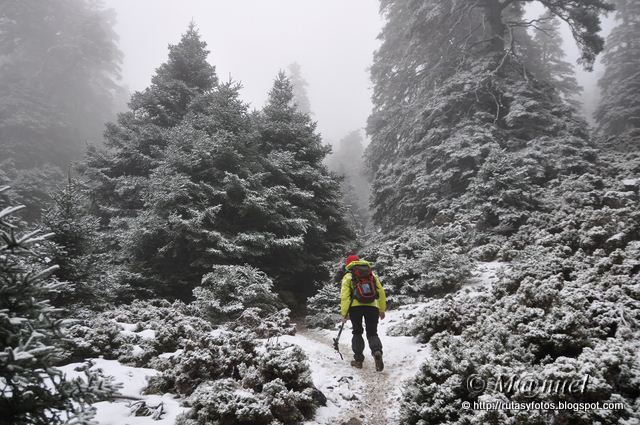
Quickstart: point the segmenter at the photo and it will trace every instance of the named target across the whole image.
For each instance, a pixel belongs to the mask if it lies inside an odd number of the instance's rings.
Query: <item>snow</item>
[[[131,324],[119,322],[115,322],[125,330],[121,333],[123,333],[127,334],[134,333],[137,328],[137,324]]]
[[[379,322],[378,332],[383,345],[385,368],[384,372],[376,372],[369,351],[365,350],[365,364],[361,371],[350,366],[352,355],[350,346],[351,330],[350,321],[346,324],[340,342],[340,350],[344,357],[343,361],[333,347],[333,339],[337,334],[338,325],[334,330],[312,330],[299,326],[296,335],[280,337],[286,341],[296,344],[302,348],[308,356],[314,384],[327,398],[327,406],[319,408],[314,419],[306,425],[340,424],[355,418],[354,423],[379,424],[400,424],[398,406],[406,380],[413,378],[417,373],[421,365],[430,355],[430,347],[426,344],[421,344],[411,337],[386,335],[387,329],[396,324],[414,318],[430,305],[431,301],[407,305],[387,312],[385,319]],[[495,261],[493,262],[479,263],[469,284],[463,287],[462,291],[480,294],[482,290],[496,282],[500,271],[508,268],[508,263]]]
[[[472,281],[477,284],[490,284],[494,283],[497,279],[498,272],[508,267],[508,263],[504,262],[494,261],[492,262],[487,262],[479,263],[473,275]]]
[[[136,333],[138,326],[137,324],[132,324],[119,322],[115,322],[124,329],[121,332],[121,334],[126,335],[135,335],[139,336],[142,340],[151,340],[155,339],[156,331],[152,329],[145,329]]]
[[[138,357],[144,354],[144,350],[138,345],[134,345],[132,351],[132,355]]]
[[[158,356],[158,357],[163,358],[171,358],[175,356],[177,356],[183,353],[184,350],[183,349],[179,349],[174,352],[163,353]]]
[[[607,242],[621,241],[624,240],[625,236],[626,236],[624,232],[620,232],[616,234],[607,239]]]
[[[150,416],[130,416],[130,410],[129,406],[132,400],[117,399],[113,401],[106,401],[95,403],[94,407],[98,410],[94,421],[101,425],[173,425],[178,415],[182,414],[187,408],[180,406],[179,400],[170,394],[158,395],[145,395],[141,394],[147,383],[146,378],[160,373],[153,369],[132,367],[123,365],[116,360],[94,359],[95,364],[94,368],[101,368],[105,374],[113,376],[117,382],[123,384],[120,392],[122,396],[137,398],[144,400],[148,406],[156,406],[163,402],[165,412],[159,420],[155,420]],[[73,370],[84,363],[74,363],[59,368],[70,378],[82,376],[82,373]]]
[[[156,336],[155,330],[150,329],[146,329],[144,330],[136,333],[144,340],[151,340],[155,339],[155,334]]]
[[[295,336],[285,336],[280,339],[299,345],[309,357],[312,376],[315,385],[327,398],[327,406],[319,408],[314,419],[306,424],[335,424],[354,418],[363,420],[368,424],[391,424],[398,423],[398,412],[389,406],[398,407],[404,380],[414,376],[429,353],[425,346],[416,342],[414,338],[386,336],[386,329],[394,323],[404,319],[406,315],[413,315],[427,304],[414,304],[387,312],[386,318],[379,322],[378,332],[383,344],[385,368],[384,372],[376,372],[370,352],[365,349],[365,361],[363,370],[355,369],[349,365],[353,355],[350,348],[351,332],[350,321],[346,324],[340,340],[340,350],[344,357],[343,361],[333,347],[332,339],[337,335],[337,330],[310,330],[299,327]],[[373,410],[369,406],[377,406]]]

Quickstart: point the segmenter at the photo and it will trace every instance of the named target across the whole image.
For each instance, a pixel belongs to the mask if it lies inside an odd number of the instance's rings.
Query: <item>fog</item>
[[[221,1],[185,0],[178,3],[172,0],[106,0],[105,5],[116,10],[118,17],[116,30],[120,37],[120,48],[124,51],[123,79],[131,91],[144,89],[149,83],[155,68],[167,58],[167,44],[177,42],[191,20],[195,21],[211,52],[210,61],[216,66],[219,77],[223,80],[230,78],[241,81],[244,87],[242,92],[243,98],[254,108],[260,108],[264,104],[275,74],[295,61],[301,65],[302,73],[309,85],[307,89],[314,117],[326,142],[334,143],[351,131],[365,126],[371,107],[371,84],[368,71],[383,22],[378,13],[378,2],[371,0],[324,0],[320,1],[280,0],[275,1],[251,0]],[[586,72],[577,64],[577,78],[583,88],[584,114],[589,120],[597,99],[597,83],[602,67],[598,65],[593,73]],[[570,62],[576,64],[578,50],[568,28],[564,25],[565,48]],[[529,16],[539,15],[544,7],[538,3],[531,3],[527,11]],[[604,25],[609,29],[611,18]]]
[[[214,65],[221,80],[233,79],[241,81],[244,87],[241,96],[255,108],[260,108],[264,103],[277,72],[296,60],[301,66],[302,75],[309,84],[307,89],[312,111],[326,142],[335,142],[353,130],[364,127],[371,108],[371,87],[368,68],[372,61],[372,55],[378,44],[376,38],[382,26],[378,13],[378,2],[371,0],[330,0],[314,1],[284,0],[270,1],[258,0],[210,1],[186,0],[178,2],[171,0],[106,0],[105,5],[116,10],[118,17],[116,30],[120,37],[120,47],[125,55],[123,66],[123,79],[132,91],[144,89],[149,83],[155,68],[167,58],[167,44],[177,42],[191,20],[195,21],[211,52],[209,60]]]
[[[581,94],[581,99],[583,106],[582,114],[589,122],[593,124],[593,114],[597,106],[599,95],[599,91],[597,82],[604,72],[604,68],[601,62],[601,55],[598,59],[592,72],[585,70],[577,62],[580,55],[578,48],[572,36],[568,25],[563,22],[561,26],[564,48],[569,63],[573,64],[576,71],[576,78],[583,90]],[[526,9],[528,19],[537,17],[543,14],[545,9],[541,3],[537,2],[533,2]],[[606,38],[613,26],[614,22],[614,13],[612,13],[603,19],[601,35]]]

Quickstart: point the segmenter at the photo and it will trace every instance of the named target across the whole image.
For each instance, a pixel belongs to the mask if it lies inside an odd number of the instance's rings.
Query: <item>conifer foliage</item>
[[[108,292],[114,288],[105,284],[101,277],[105,260],[101,255],[104,250],[102,241],[99,233],[99,219],[89,213],[90,203],[84,186],[77,180],[72,179],[69,175],[67,184],[62,188],[52,193],[52,205],[43,212],[42,223],[53,234],[49,241],[54,243],[47,246],[49,250],[48,255],[59,268],[54,274],[59,280],[73,283],[59,293],[52,301],[58,306],[63,305],[67,306],[78,303],[89,304],[96,301],[103,304],[116,294]]]
[[[293,87],[294,101],[297,108],[300,112],[310,114],[311,112],[310,103],[307,92],[308,83],[303,77],[299,63],[293,61],[288,68],[288,77],[290,80]]]
[[[266,272],[276,280],[278,289],[313,290],[312,282],[323,277],[322,263],[330,258],[349,234],[339,201],[339,184],[321,163],[329,149],[323,145],[309,116],[299,111],[294,104],[292,83],[281,73],[276,79],[267,104],[262,111],[251,114],[239,97],[240,84],[231,81],[219,84],[214,67],[208,63],[206,47],[193,23],[179,43],[170,47],[169,60],[159,67],[150,87],[133,96],[130,111],[120,115],[117,123],[109,125],[106,135],[108,151],[91,150],[84,171],[92,186],[91,195],[105,231],[115,233],[119,256],[116,260],[128,270],[127,283],[162,296],[187,297],[214,264],[250,264]]]
[[[470,225],[508,235],[524,222],[540,190],[558,175],[584,172],[593,161],[593,150],[582,122],[576,119],[547,82],[528,77],[517,55],[518,47],[513,30],[527,25],[525,21],[513,18],[513,7],[528,3],[491,1],[473,2],[450,0],[446,1],[404,2],[390,0],[381,2],[387,22],[381,35],[382,45],[375,55],[372,75],[374,82],[374,111],[369,120],[368,129],[372,141],[367,150],[368,164],[375,176],[373,183],[374,221],[386,228],[401,225],[470,221]],[[583,63],[589,68],[603,44],[599,35],[599,13],[610,8],[606,1],[579,2],[569,1],[543,2],[551,12],[568,22],[581,49]],[[497,166],[509,173],[507,178],[521,181],[512,190],[493,177]],[[496,190],[477,190],[493,184]],[[469,196],[468,187],[475,187],[474,196]]]
[[[607,135],[613,136],[620,135],[626,131],[640,128],[640,64],[640,4],[633,0],[616,0],[617,9],[616,18],[617,25],[608,36],[603,61],[606,67],[605,72],[599,83],[602,90],[602,98],[595,115],[600,130]]]
[[[0,158],[12,158],[17,169],[36,168],[48,163],[66,168],[69,161],[80,158],[87,140],[99,140],[106,121],[112,118],[116,102],[123,89],[119,86],[121,54],[117,47],[117,36],[114,30],[115,12],[101,8],[100,2],[84,0],[64,0],[56,2],[44,2],[36,0],[5,0],[0,6],[0,90]]]
[[[88,423],[91,417],[90,404],[113,395],[116,388],[98,372],[85,368],[85,379],[77,378],[71,381],[65,380],[63,374],[53,366],[62,358],[62,330],[61,311],[52,307],[47,299],[66,285],[49,277],[58,267],[47,265],[42,258],[41,243],[51,235],[39,231],[23,232],[15,225],[14,214],[23,207],[10,207],[3,196],[0,205],[0,300],[0,345],[4,348],[0,355],[0,407],[3,422],[14,424],[60,424],[75,420],[79,424]],[[4,186],[0,192],[7,190]]]
[[[565,55],[562,45],[562,38],[560,32],[560,19],[555,16],[550,12],[546,12],[540,19],[536,26],[532,45],[533,61],[529,60],[527,64],[536,77],[552,84],[558,91],[561,95],[563,99],[576,108],[580,105],[578,98],[581,88],[576,81],[574,66],[565,60]]]

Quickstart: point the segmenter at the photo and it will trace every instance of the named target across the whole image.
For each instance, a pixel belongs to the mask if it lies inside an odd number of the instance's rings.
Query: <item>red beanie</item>
[[[351,255],[346,258],[345,265],[349,265],[350,263],[354,261],[358,261],[360,258],[356,255]]]

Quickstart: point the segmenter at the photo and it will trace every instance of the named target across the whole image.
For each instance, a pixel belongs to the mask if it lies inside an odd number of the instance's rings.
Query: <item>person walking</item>
[[[350,364],[357,368],[363,368],[365,343],[363,337],[364,330],[363,325],[363,318],[365,326],[368,344],[374,359],[376,371],[382,371],[384,367],[382,355],[382,344],[377,332],[378,321],[384,319],[386,307],[386,297],[385,292],[378,278],[373,271],[371,263],[360,259],[357,255],[349,255],[345,262],[345,273],[341,282],[341,312],[343,325],[349,319],[352,324],[352,349],[354,353],[354,359]]]

